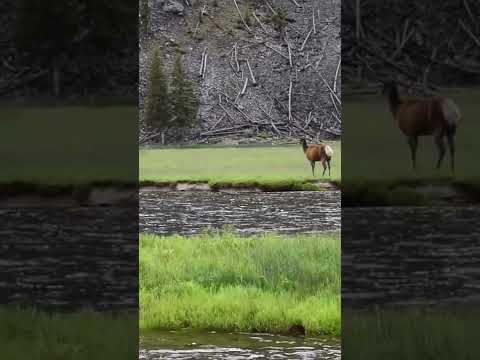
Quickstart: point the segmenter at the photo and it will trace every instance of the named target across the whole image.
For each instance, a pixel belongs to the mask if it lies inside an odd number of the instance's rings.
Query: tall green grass
[[[304,236],[291,237],[270,235],[255,236],[243,238],[231,233],[205,234],[188,238],[180,236],[159,237],[150,235],[140,235],[140,330],[191,328],[196,329],[259,331],[286,333],[292,325],[303,325],[308,333],[340,335],[340,243],[338,235]]]
[[[204,181],[229,183],[236,184],[257,182],[261,184],[266,183],[274,184],[279,182],[317,180],[327,180],[339,181],[341,177],[341,147],[340,142],[332,142],[334,153],[331,163],[331,177],[328,176],[328,170],[325,176],[322,176],[323,168],[319,162],[316,166],[315,178],[312,174],[310,165],[306,158],[300,145],[267,147],[210,147],[149,149],[140,149],[140,181],[168,182],[189,181]]]
[[[20,182],[41,185],[68,185],[89,184],[95,182],[136,182],[138,178],[138,167],[133,165],[138,164],[137,143],[138,124],[136,107],[130,106],[106,107],[72,107],[23,108],[13,107],[2,109],[0,125],[0,162],[2,166],[0,173],[0,184]]]
[[[50,314],[32,309],[20,309],[5,307],[0,307],[0,338],[1,358],[7,360],[19,359],[26,360],[77,360],[132,359],[138,356],[138,317],[129,314],[117,315],[102,314],[91,312],[83,312],[75,314]]]
[[[400,309],[396,310],[357,313],[351,312],[343,312],[342,341],[342,358],[349,360],[417,360],[431,359],[440,360],[447,360],[454,359],[463,360],[480,358],[480,348],[478,344],[478,325],[480,318],[480,312],[476,310],[458,311],[443,309],[424,310],[418,309]]]

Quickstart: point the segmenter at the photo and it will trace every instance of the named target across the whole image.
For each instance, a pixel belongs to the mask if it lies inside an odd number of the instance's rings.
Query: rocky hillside
[[[303,136],[310,138],[325,139],[339,137],[341,130],[341,77],[340,0],[159,0],[149,0],[150,17],[149,30],[140,34],[140,83],[139,102],[142,110],[144,104],[149,61],[148,55],[154,43],[160,46],[170,73],[175,53],[181,52],[191,80],[195,83],[200,101],[199,124],[187,137],[187,142],[208,143],[239,139],[274,139],[289,140]]]
[[[77,4],[79,14],[85,11],[85,4],[89,4],[93,9],[82,17],[75,15],[73,26],[77,27],[81,36],[71,42],[76,45],[63,50],[64,63],[61,67],[61,90],[59,96],[55,97],[52,90],[52,58],[59,53],[58,49],[47,49],[48,30],[45,30],[51,22],[57,21],[55,30],[61,33],[65,31],[59,24],[59,19],[45,17],[49,12],[45,11],[35,30],[47,38],[42,46],[26,48],[19,48],[17,37],[17,29],[31,24],[18,25],[19,1],[9,0],[1,0],[0,5],[0,93],[3,102],[22,102],[46,104],[58,101],[78,101],[82,103],[89,101],[106,100],[110,102],[126,102],[134,104],[137,96],[138,80],[138,58],[136,52],[138,47],[137,20],[137,6],[124,0],[114,5],[122,10],[113,12],[114,7],[104,2],[101,6],[97,3],[85,1],[71,2]],[[99,29],[105,30],[102,44],[96,43],[89,35]],[[120,25],[129,32],[120,37],[111,23]],[[104,13],[99,13],[99,8],[110,14],[110,18],[103,17]],[[61,0],[51,1],[48,6],[58,5]],[[66,16],[60,12],[58,16]],[[98,17],[93,17],[92,13]]]

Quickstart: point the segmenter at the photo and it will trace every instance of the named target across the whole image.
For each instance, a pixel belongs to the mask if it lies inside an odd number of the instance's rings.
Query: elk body
[[[313,145],[307,145],[306,139],[301,139],[300,142],[302,144],[303,150],[308,161],[310,162],[312,170],[312,174],[314,177],[315,162],[321,161],[324,170],[322,176],[325,175],[326,170],[328,166],[329,177],[330,175],[330,162],[333,155],[333,151],[331,147],[327,144]]]
[[[387,83],[384,88],[384,92],[387,96],[390,109],[394,119],[400,129],[407,138],[411,153],[411,158],[414,171],[416,167],[416,155],[418,143],[418,137],[423,136],[433,136],[438,150],[438,159],[436,168],[439,169],[445,154],[446,149],[445,144],[445,138],[447,139],[451,160],[451,171],[454,172],[455,164],[455,136],[458,124],[461,118],[461,114],[459,109],[452,99],[443,97],[423,98],[400,98],[396,84],[392,83]]]

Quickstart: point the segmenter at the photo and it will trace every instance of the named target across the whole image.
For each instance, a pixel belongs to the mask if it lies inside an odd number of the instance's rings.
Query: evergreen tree
[[[168,87],[159,47],[154,47],[151,57],[151,65],[149,74],[146,104],[146,120],[149,125],[161,131],[162,135],[162,143],[164,140],[164,135],[170,124],[170,113],[171,115],[169,100]]]
[[[196,118],[198,107],[198,101],[193,90],[193,85],[188,79],[184,70],[181,57],[177,55],[175,62],[171,87],[172,87],[171,94],[171,99],[172,109],[174,114],[176,127],[183,128],[192,126]]]

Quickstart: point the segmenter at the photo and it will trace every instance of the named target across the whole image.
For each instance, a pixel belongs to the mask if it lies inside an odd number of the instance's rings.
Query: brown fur
[[[386,84],[384,89],[387,94],[390,108],[394,119],[400,129],[408,139],[410,148],[413,167],[415,170],[416,164],[416,153],[419,136],[434,136],[436,145],[439,152],[439,158],[437,164],[437,169],[441,165],[445,152],[444,136],[448,141],[448,146],[450,150],[452,173],[454,170],[454,161],[455,145],[454,138],[457,126],[460,119],[460,115],[456,106],[452,100],[443,97],[423,98],[400,98],[396,85],[392,83]],[[445,111],[445,107],[454,113],[449,113],[447,118]]]
[[[322,176],[324,175],[327,168],[329,172],[330,177],[330,165],[331,157],[327,153],[327,149],[332,149],[328,145],[324,144],[314,145],[307,145],[306,139],[301,139],[300,142],[302,144],[303,150],[308,161],[310,162],[312,170],[312,174],[314,177],[315,162],[320,161],[322,164],[324,170]]]

